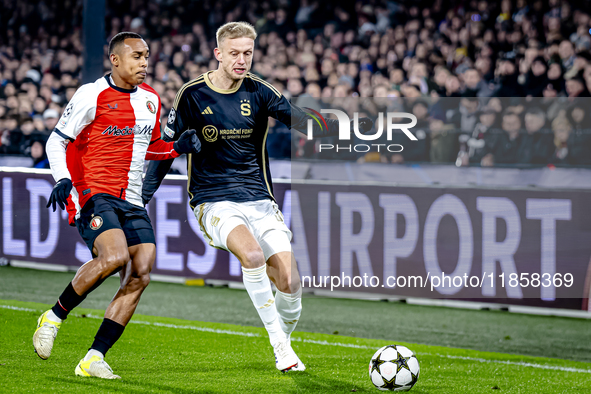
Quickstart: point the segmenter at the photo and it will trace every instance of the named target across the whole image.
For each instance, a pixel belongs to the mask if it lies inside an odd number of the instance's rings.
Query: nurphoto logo
[[[310,108],[306,108],[308,115],[313,119],[308,119],[307,126],[307,140],[313,140],[313,122],[315,121],[321,129],[329,129],[326,121],[322,114],[332,114],[336,116],[339,124],[339,133],[338,137],[339,141],[351,141],[351,124],[354,133],[357,138],[363,141],[375,141],[381,138],[385,128],[387,141],[392,141],[393,131],[398,130],[402,131],[411,141],[418,141],[417,137],[409,130],[417,124],[417,120],[416,116],[410,113],[398,112],[379,113],[377,119],[377,126],[375,134],[362,134],[359,129],[359,112],[354,112],[353,123],[345,112],[335,109],[320,109],[320,113]],[[365,153],[371,151],[381,152],[383,149],[393,153],[402,152],[404,147],[400,144],[386,144],[382,143],[364,144],[350,144],[346,145],[325,143],[320,143],[319,148],[320,152],[329,150]],[[398,123],[405,119],[410,119],[410,123]],[[386,127],[384,127],[384,117],[386,120]]]

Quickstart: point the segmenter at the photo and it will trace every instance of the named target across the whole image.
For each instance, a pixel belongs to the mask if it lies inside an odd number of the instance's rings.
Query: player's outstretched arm
[[[47,207],[52,206],[55,212],[57,204],[63,210],[67,204],[72,188],[72,177],[67,167],[66,152],[66,148],[69,142],[74,142],[77,137],[84,128],[94,120],[96,109],[96,101],[99,90],[96,88],[96,84],[90,84],[82,85],[76,92],[66,107],[56,126],[51,133],[46,145],[46,151],[50,165],[51,170],[56,183],[50,196]]]
[[[186,130],[177,141],[171,142],[167,142],[159,138],[151,142],[146,153],[146,160],[161,160],[174,159],[182,154],[199,153],[201,149],[201,143],[196,134],[196,130]]]
[[[307,134],[308,124],[308,120],[312,120],[313,135],[317,137],[336,136],[340,134],[339,121],[334,119],[327,119],[323,117],[323,122],[319,122],[313,118],[313,114],[291,103],[289,103],[291,111],[291,127],[296,130],[304,134]],[[369,118],[363,117],[358,120],[359,133],[365,134],[373,128],[373,121]],[[354,122],[353,120],[349,122],[350,132],[352,132],[354,128]]]
[[[317,137],[338,136],[340,130],[339,125],[339,121],[334,119],[327,119],[318,114],[314,115],[313,111],[305,110],[289,102],[285,97],[270,93],[270,89],[263,89],[262,92],[265,96],[270,116],[285,124],[287,127],[292,128],[302,133],[306,134],[308,129],[308,121],[312,120],[313,135]],[[370,131],[373,126],[373,121],[365,117],[358,120],[359,131],[364,134]],[[354,122],[350,121],[350,132],[353,132]],[[319,115],[322,119],[321,123],[318,119]]]
[[[143,204],[146,205],[150,201],[157,190],[161,184],[163,179],[169,171],[174,160],[175,159],[169,159],[167,160],[155,161],[151,161],[148,165],[145,178],[143,183],[142,192],[142,196]]]
[[[46,150],[52,174],[56,182],[48,201],[47,208],[52,206],[54,212],[56,209],[56,204],[63,210],[68,203],[68,198],[72,188],[71,176],[66,163],[66,147],[70,140],[69,138],[56,129],[54,129],[49,138],[46,145]]]
[[[184,154],[194,153],[196,154],[200,152],[201,148],[201,143],[197,135],[196,130],[190,129],[183,132],[177,141],[175,141],[173,145],[175,150],[179,153],[186,153]]]
[[[177,157],[181,154],[196,154],[200,152],[201,148],[201,143],[194,129],[184,131],[177,140],[173,142],[166,142],[160,139],[151,144],[150,147],[159,141],[168,147],[172,146],[174,154],[171,156],[166,155],[166,148],[163,155],[158,155],[157,153],[147,154],[146,158],[150,160],[156,160],[149,163],[145,178],[143,183],[142,194],[142,199],[145,206],[149,202],[160,185],[163,179],[170,169],[175,157]],[[149,148],[148,153],[151,153]]]

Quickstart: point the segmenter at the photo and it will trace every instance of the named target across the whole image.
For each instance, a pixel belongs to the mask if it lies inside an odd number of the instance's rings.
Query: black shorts
[[[101,193],[93,196],[88,200],[80,212],[80,216],[76,221],[76,226],[80,234],[90,250],[94,258],[93,247],[95,239],[102,233],[111,229],[122,229],[125,235],[128,247],[144,243],[155,243],[154,232],[149,217],[145,208],[137,206],[126,201],[107,194]]]

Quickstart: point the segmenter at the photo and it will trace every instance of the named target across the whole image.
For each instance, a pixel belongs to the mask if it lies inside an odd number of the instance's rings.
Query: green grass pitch
[[[329,299],[306,297],[301,325],[293,336],[293,347],[308,368],[306,372],[283,374],[275,370],[272,349],[245,292],[219,288],[198,288],[153,282],[146,291],[137,312],[120,340],[105,358],[122,380],[110,381],[74,376],[74,368],[89,346],[101,322],[104,309],[118,285],[118,280],[110,279],[71,314],[60,330],[50,360],[42,361],[33,352],[32,336],[39,314],[50,306],[61,290],[73,278],[73,273],[55,273],[0,267],[0,392],[161,393],[323,393],[378,392],[368,379],[368,363],[375,350],[384,345],[395,343],[407,346],[417,354],[421,368],[420,378],[412,393],[591,393],[591,353],[589,349],[589,322],[584,320],[412,306],[403,304]]]

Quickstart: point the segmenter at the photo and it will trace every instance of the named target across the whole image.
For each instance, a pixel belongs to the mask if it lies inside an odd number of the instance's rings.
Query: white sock
[[[93,356],[97,356],[101,358],[102,359],[104,359],[104,355],[100,352],[94,349],[90,349],[84,358],[84,361],[86,361],[90,360]]]
[[[62,319],[61,319],[50,309],[47,315],[47,318],[51,321],[53,321],[57,323],[61,323],[62,321]]]
[[[270,281],[266,273],[266,265],[257,268],[251,269],[242,268],[244,285],[269,335],[271,345],[274,346],[280,341],[284,341],[286,337],[281,327],[279,320],[271,287]]]
[[[281,327],[288,338],[295,329],[298,321],[300,317],[302,308],[301,303],[301,296],[302,292],[301,287],[294,293],[292,294],[282,292],[277,290],[275,299],[275,303]]]

